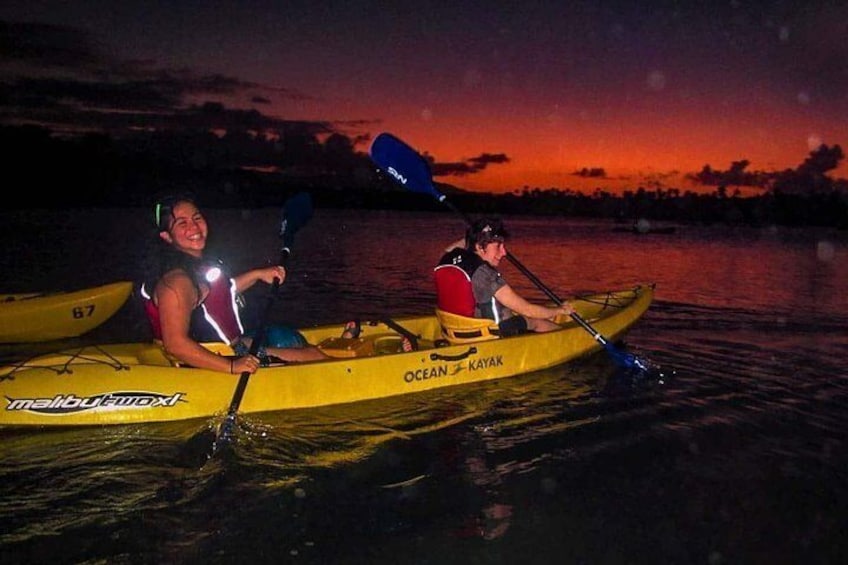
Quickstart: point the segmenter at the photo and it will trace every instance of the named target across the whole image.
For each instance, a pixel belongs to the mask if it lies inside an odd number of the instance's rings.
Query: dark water
[[[610,224],[559,219],[511,218],[514,254],[558,294],[656,282],[656,302],[627,336],[626,349],[668,370],[664,384],[622,382],[604,353],[564,367],[495,382],[347,406],[242,418],[236,444],[211,461],[197,439],[216,421],[0,434],[0,559],[5,563],[526,563],[629,564],[844,563],[848,552],[848,481],[846,477],[848,318],[848,233],[835,231],[682,227],[669,236],[614,233]],[[442,246],[459,235],[460,221],[453,215],[321,210],[297,238],[284,297],[273,319],[297,325],[429,311],[433,302],[429,271]],[[146,219],[144,211],[2,214],[1,292],[70,288],[135,276]],[[214,212],[210,220],[230,261],[243,269],[275,257],[276,210]],[[133,340],[147,337],[138,310],[128,305],[114,318],[87,336],[63,343],[0,347],[8,359],[69,344]],[[507,266],[504,273],[525,295],[542,297]],[[255,311],[264,301],[263,288],[247,296]]]

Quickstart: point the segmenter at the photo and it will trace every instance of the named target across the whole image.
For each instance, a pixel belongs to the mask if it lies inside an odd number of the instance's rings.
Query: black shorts
[[[528,332],[528,328],[527,323],[524,317],[519,315],[515,315],[500,322],[498,326],[501,337],[508,337],[522,334]]]

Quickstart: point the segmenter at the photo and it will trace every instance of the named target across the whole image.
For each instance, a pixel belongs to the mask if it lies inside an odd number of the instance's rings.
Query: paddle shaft
[[[412,345],[413,349],[418,349],[418,336],[417,336],[393,320],[389,318],[381,318],[381,320],[386,326],[395,331],[399,334],[409,339]]]
[[[283,216],[280,228],[280,235],[283,242],[280,252],[278,265],[285,266],[291,252],[289,247],[293,242],[294,234],[309,221],[312,215],[312,207],[311,198],[307,192],[300,192],[288,199],[283,208]],[[213,455],[231,437],[235,426],[237,412],[243,399],[251,374],[246,371],[241,374],[226,414],[224,419],[219,427],[213,446]],[[266,338],[269,314],[281,283],[281,279],[275,278],[271,286],[264,309],[262,310],[257,330],[253,337],[248,355],[257,356]]]
[[[253,338],[248,354],[253,356],[257,356],[264,341],[267,331],[267,324],[272,304],[274,303],[280,284],[280,280],[275,278],[268,296],[266,302],[265,306],[262,312],[258,329]],[[229,420],[234,418],[239,408],[245,392],[251,373],[246,371],[241,374],[231,402],[228,409],[226,418]],[[291,252],[286,246],[281,252],[278,264],[284,266]]]

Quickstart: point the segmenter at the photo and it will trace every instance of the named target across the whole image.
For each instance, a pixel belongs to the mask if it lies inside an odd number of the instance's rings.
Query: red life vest
[[[437,306],[440,310],[468,317],[474,317],[476,303],[473,293],[471,278],[476,270],[484,263],[476,254],[461,248],[457,248],[444,254],[434,269],[434,274],[437,296]]]
[[[228,344],[235,343],[245,332],[240,318],[235,281],[224,274],[218,265],[210,266],[206,265],[201,275],[208,284],[209,291],[207,295],[192,315],[190,332],[194,338],[200,341],[213,341],[217,339]],[[142,285],[140,292],[155,339],[162,340],[161,318],[158,306],[154,302],[149,291]]]

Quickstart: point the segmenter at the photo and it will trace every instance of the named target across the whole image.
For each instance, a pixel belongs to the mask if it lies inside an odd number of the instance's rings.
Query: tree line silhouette
[[[309,190],[317,206],[331,207],[439,211],[445,208],[428,196],[406,192],[376,170],[367,154],[356,150],[356,141],[336,132],[322,139],[313,131],[293,124],[287,131],[272,137],[239,132],[220,135],[209,132],[144,132],[115,138],[103,133],[62,136],[40,126],[0,126],[0,140],[7,149],[8,177],[17,181],[5,194],[5,208],[131,207],[149,206],[160,192],[189,189],[199,195],[206,207],[260,207],[281,205],[292,193]],[[821,145],[798,168],[775,172],[748,172],[748,160],[735,161],[727,171],[714,170],[708,165],[689,177],[706,187],[715,187],[712,192],[681,191],[675,188],[636,188],[617,195],[598,187],[592,194],[561,188],[525,188],[504,194],[469,192],[442,182],[437,187],[463,209],[492,214],[525,214],[614,219],[625,223],[642,219],[680,223],[848,227],[848,181],[827,176],[845,158],[840,146]],[[763,194],[742,197],[739,186],[757,187]]]

